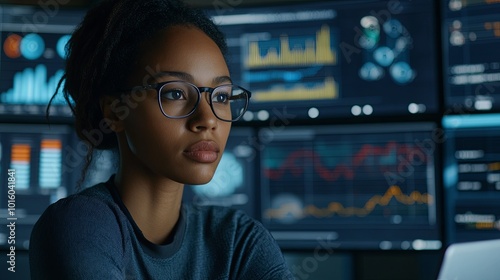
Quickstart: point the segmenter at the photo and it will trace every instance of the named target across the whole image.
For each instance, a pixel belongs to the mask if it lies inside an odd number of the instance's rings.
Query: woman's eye
[[[162,93],[162,98],[172,100],[182,100],[186,99],[186,98],[183,91],[179,90],[170,90]]]
[[[216,95],[213,101],[219,103],[227,103],[229,99],[229,95],[226,93],[221,93]]]

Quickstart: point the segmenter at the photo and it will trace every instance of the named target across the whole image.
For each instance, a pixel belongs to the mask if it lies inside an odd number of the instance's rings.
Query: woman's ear
[[[120,132],[124,130],[123,123],[123,119],[127,116],[122,113],[123,110],[120,110],[120,106],[121,102],[120,102],[119,98],[113,96],[105,95],[100,98],[100,107],[103,115],[103,119],[107,124],[112,131],[116,132]]]

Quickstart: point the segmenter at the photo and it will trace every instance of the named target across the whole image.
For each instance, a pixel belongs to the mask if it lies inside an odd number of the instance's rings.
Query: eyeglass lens
[[[190,84],[182,82],[173,82],[167,83],[160,88],[160,103],[163,113],[169,117],[179,118],[191,114],[196,108],[199,102],[200,96],[196,87]],[[246,91],[235,85],[226,85],[217,87],[211,95],[210,104],[215,115],[222,120],[231,121],[238,119],[243,114],[248,102],[248,99]]]

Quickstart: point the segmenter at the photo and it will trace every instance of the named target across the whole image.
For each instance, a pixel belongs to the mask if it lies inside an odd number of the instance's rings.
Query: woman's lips
[[[212,163],[216,161],[218,157],[220,151],[219,147],[216,142],[212,141],[208,141],[202,140],[191,145],[184,151],[184,155],[194,161],[201,163]]]

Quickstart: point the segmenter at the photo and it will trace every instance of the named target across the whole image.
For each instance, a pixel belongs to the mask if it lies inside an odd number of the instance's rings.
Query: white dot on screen
[[[419,239],[412,241],[412,247],[416,250],[422,250],[426,248],[426,242],[423,240]]]
[[[257,119],[261,121],[265,121],[269,119],[269,112],[265,111],[266,110],[262,110],[257,113]]]
[[[362,110],[365,115],[371,115],[373,112],[373,107],[370,105],[367,105],[363,106]]]
[[[458,29],[460,29],[462,27],[462,23],[458,20],[454,20],[452,24],[453,28]]]
[[[402,216],[400,215],[396,215],[392,216],[392,223],[395,224],[400,224],[402,221]]]
[[[476,33],[472,32],[469,33],[469,38],[471,41],[475,41],[477,40],[477,36]]]
[[[410,103],[408,106],[408,111],[413,114],[415,114],[419,112],[419,106],[415,103]]]
[[[318,109],[313,107],[312,109],[311,107],[308,111],[308,115],[310,118],[314,118],[313,119],[318,117],[319,115],[319,111]]]
[[[384,250],[388,250],[392,248],[392,242],[388,241],[381,241],[379,245],[380,249]]]
[[[411,248],[411,243],[408,241],[405,241],[401,242],[401,249],[402,249],[406,250]]]
[[[243,120],[248,121],[249,121],[253,120],[254,116],[253,112],[247,111],[243,116]]]
[[[351,112],[354,116],[358,116],[360,115],[362,111],[360,106],[356,105],[355,105],[351,108]]]

